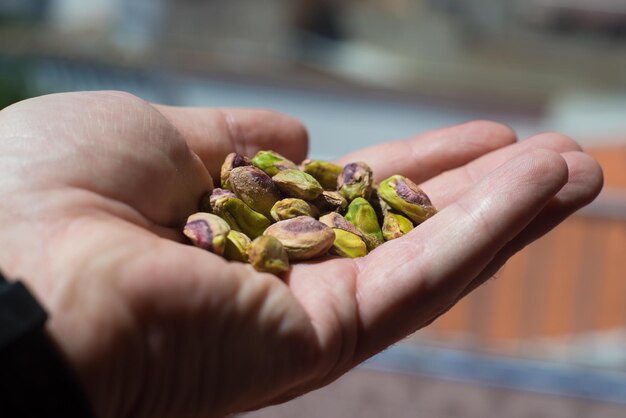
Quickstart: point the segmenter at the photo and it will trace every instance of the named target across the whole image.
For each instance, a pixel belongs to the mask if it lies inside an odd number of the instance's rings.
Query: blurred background
[[[513,258],[494,279],[430,326],[374,358],[330,386],[282,405],[251,413],[246,417],[410,417],[455,418],[496,416],[517,417],[626,417],[626,128],[626,1],[620,0],[351,0],[227,0],[0,0],[0,108],[32,96],[61,91],[104,89],[123,89],[151,101],[186,106],[242,106],[271,108],[302,118],[311,133],[311,157],[330,159],[364,146],[478,118],[492,119],[513,126],[521,139],[542,131],[557,130],[572,136],[601,161],[606,174],[606,187],[597,201]]]

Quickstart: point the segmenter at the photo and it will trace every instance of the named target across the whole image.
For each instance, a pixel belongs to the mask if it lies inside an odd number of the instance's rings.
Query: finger
[[[561,153],[569,151],[580,151],[580,147],[573,139],[558,133],[543,133],[517,143],[486,154],[467,164],[424,182],[421,186],[429,196],[437,208],[441,208],[454,201],[480,179],[493,170],[516,156],[533,149],[544,149]]]
[[[516,135],[509,127],[494,122],[484,121],[475,121],[460,125],[430,132],[408,139],[384,143],[363,149],[350,154],[340,159],[338,163],[343,164],[355,161],[365,161],[370,165],[379,181],[393,174],[402,174],[417,182],[421,182],[440,173],[465,164],[489,152],[511,144],[516,141]]]
[[[364,358],[423,325],[453,303],[466,286],[485,268],[502,248],[527,226],[567,181],[567,165],[560,155],[546,150],[532,150],[508,162],[489,174],[459,199],[404,237],[386,244],[358,262],[360,269],[357,291],[361,324],[359,358]]]
[[[549,232],[574,212],[592,202],[599,194],[603,185],[603,177],[602,170],[597,162],[588,155],[580,152],[569,152],[562,155],[569,167],[569,177],[568,182],[524,231],[507,244],[494,258],[494,259],[477,278],[473,280],[461,294],[461,298],[477,288],[494,275],[504,264],[510,258],[516,253],[532,242]]]
[[[266,110],[188,108],[172,107],[160,105],[154,105],[159,112],[165,116],[183,136],[194,152],[199,156],[214,178],[219,178],[220,167],[227,154],[234,151],[247,156],[252,156],[258,151],[264,149],[272,149],[282,154],[295,162],[299,162],[305,158],[308,150],[308,134],[303,124],[296,119],[280,113]]]

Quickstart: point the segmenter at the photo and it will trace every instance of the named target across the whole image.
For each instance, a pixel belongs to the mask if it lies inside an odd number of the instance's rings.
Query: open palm
[[[294,265],[284,280],[187,245],[180,232],[187,216],[196,211],[199,198],[212,187],[225,155],[233,151],[252,156],[258,149],[273,149],[298,162],[307,156],[307,133],[297,120],[267,111],[224,109],[183,109],[151,105],[124,92],[54,94],[22,102],[0,111],[0,265],[7,275],[23,278],[50,312],[49,331],[77,374],[98,417],[211,417],[279,402],[331,382],[357,364],[433,320],[494,274],[511,255],[546,232],[597,195],[603,182],[600,169],[572,140],[557,134],[543,134],[518,143],[509,128],[490,122],[475,122],[369,148],[345,157],[340,162],[366,161],[380,179],[399,172],[420,183],[440,212],[404,237],[387,243],[361,259],[328,259]]]

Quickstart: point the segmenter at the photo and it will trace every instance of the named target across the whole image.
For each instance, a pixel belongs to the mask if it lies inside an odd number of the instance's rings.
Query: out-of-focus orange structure
[[[560,341],[569,337],[626,329],[626,145],[587,150],[601,162],[605,176],[605,187],[595,202],[561,224],[545,237],[529,246],[512,258],[492,281],[464,300],[433,324],[427,335],[444,339],[462,337],[482,348],[514,349],[529,341]]]

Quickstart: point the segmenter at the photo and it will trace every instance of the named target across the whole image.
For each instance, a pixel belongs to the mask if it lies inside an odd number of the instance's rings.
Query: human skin
[[[557,225],[571,213],[593,200],[603,186],[601,168],[570,139],[557,133],[544,133],[518,143],[511,129],[493,122],[477,121],[359,150],[337,162],[367,161],[379,181],[392,174],[404,174],[422,186],[440,212],[404,237],[385,244],[361,259],[330,259],[297,264],[282,278],[254,271],[250,266],[231,262],[189,245],[180,232],[187,216],[196,211],[199,198],[211,188],[226,154],[234,151],[250,156],[260,149],[272,149],[299,163],[307,154],[307,134],[301,123],[287,116],[263,110],[187,109],[154,105],[119,91],[47,95],[15,104],[0,113],[0,265],[7,276],[24,280],[51,315],[46,328],[77,376],[97,417],[217,417],[280,402],[327,384],[371,356],[436,319],[461,298],[492,276],[510,256]]]

